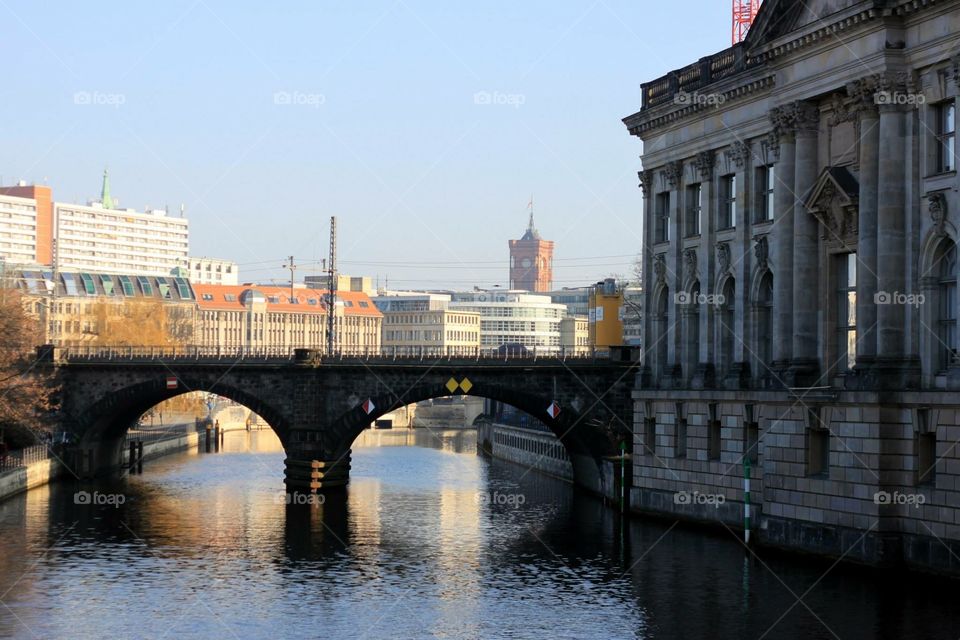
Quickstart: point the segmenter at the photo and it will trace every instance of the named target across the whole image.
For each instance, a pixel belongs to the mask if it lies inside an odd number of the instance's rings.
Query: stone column
[[[670,213],[669,217],[670,233],[670,245],[667,256],[667,280],[670,285],[670,300],[668,300],[668,337],[666,376],[665,384],[669,386],[680,385],[683,377],[689,373],[682,371],[681,362],[683,332],[679,328],[681,310],[676,302],[676,295],[683,283],[682,278],[681,250],[682,244],[682,214],[683,162],[678,160],[667,163],[664,172],[665,179],[670,188]]]
[[[656,346],[649,348],[654,341],[653,321],[654,313],[653,295],[656,282],[653,266],[653,250],[655,228],[654,193],[654,172],[650,170],[638,171],[639,185],[643,192],[643,218],[644,222],[643,237],[643,245],[641,249],[641,258],[643,297],[643,302],[645,311],[641,323],[642,367],[640,377],[640,386],[649,387],[653,382],[653,365],[655,361]]]
[[[886,365],[896,365],[904,356],[904,305],[894,303],[894,294],[905,294],[905,199],[905,114],[903,105],[885,104],[880,106],[879,127],[879,149],[877,231],[877,269],[879,298],[877,308],[877,346],[879,357],[886,361]]]
[[[699,153],[694,161],[701,181],[701,199],[700,242],[698,252],[698,271],[700,278],[701,293],[717,294],[713,289],[715,282],[713,265],[714,247],[714,233],[716,210],[714,180],[715,153],[711,150]],[[698,388],[711,387],[715,385],[715,371],[711,356],[714,352],[714,304],[698,304],[698,317],[691,319],[699,324],[698,343],[692,346],[695,366],[693,373],[693,387]]]
[[[817,218],[808,211],[801,199],[816,182],[818,170],[818,133],[820,116],[818,106],[799,101],[795,106],[796,114],[796,134],[794,194],[793,271],[793,329],[792,360],[789,381],[792,386],[806,386],[815,383],[818,370],[818,317],[822,303],[819,293],[819,261],[818,238],[820,230]]]
[[[879,116],[871,96],[861,109],[859,116],[859,196],[857,255],[857,280],[856,284],[857,298],[856,310],[857,340],[856,371],[869,371],[877,354],[877,339],[876,335],[877,309],[874,298],[877,291],[877,221],[879,152]]]
[[[793,242],[794,220],[795,139],[794,135],[795,113],[788,107],[778,107],[769,112],[773,128],[771,138],[778,144],[779,151],[778,160],[774,166],[775,183],[774,192],[774,221],[770,233],[772,237],[773,295],[773,369],[781,373],[788,365],[792,355],[793,285]]]

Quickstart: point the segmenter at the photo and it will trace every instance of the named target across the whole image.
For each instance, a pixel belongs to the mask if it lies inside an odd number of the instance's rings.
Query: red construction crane
[[[732,43],[735,44],[744,40],[756,15],[759,10],[762,0],[732,0]]]

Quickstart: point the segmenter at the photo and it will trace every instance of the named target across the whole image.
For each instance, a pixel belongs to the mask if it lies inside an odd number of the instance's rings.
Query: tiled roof
[[[244,294],[250,292],[258,292],[266,298],[267,309],[278,312],[325,313],[327,291],[307,288],[294,288],[293,293],[294,303],[290,298],[291,292],[289,287],[246,285],[224,285],[195,283],[193,286],[196,293],[198,305],[201,309],[220,310],[244,310]],[[343,305],[343,310],[346,315],[382,316],[368,296],[361,292],[337,291],[337,301]]]

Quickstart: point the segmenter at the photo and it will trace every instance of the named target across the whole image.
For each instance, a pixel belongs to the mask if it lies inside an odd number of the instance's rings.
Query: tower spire
[[[110,192],[110,188],[108,170],[104,168],[101,196],[101,202],[104,209],[113,209],[114,207],[112,198]]]
[[[534,218],[533,201],[533,196],[532,194],[530,200],[528,204],[528,208],[530,211],[529,216],[528,231],[535,232]]]

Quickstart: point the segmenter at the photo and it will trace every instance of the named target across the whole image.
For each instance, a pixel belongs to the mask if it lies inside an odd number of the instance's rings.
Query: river
[[[143,474],[82,485],[67,481],[33,490],[0,505],[0,638],[333,638],[958,638],[960,630],[957,583],[923,576],[898,576],[792,555],[747,553],[734,533],[705,531],[665,521],[634,519],[624,523],[614,511],[566,484],[512,464],[478,458],[473,430],[366,431],[354,445],[350,488],[320,504],[287,505],[282,491],[283,453],[273,432],[229,432],[221,453],[186,452],[147,462]]]

